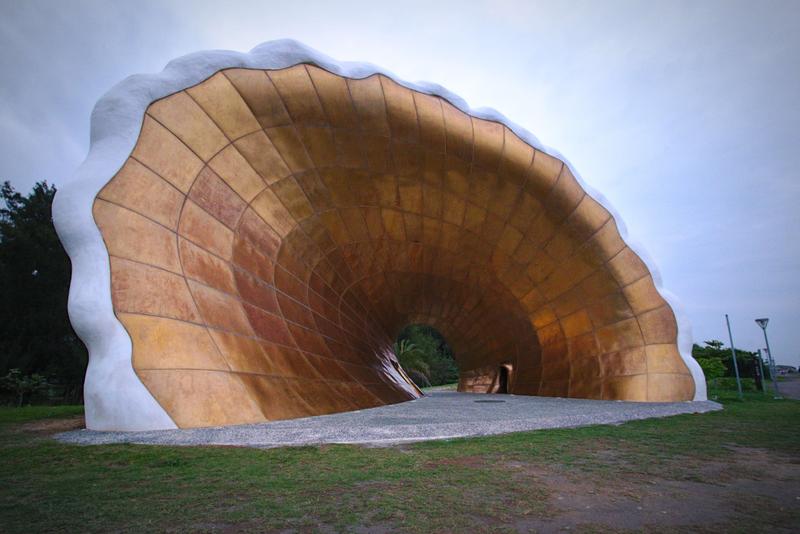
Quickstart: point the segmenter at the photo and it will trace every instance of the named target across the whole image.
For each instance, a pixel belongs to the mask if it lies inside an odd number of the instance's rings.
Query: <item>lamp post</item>
[[[757,349],[758,355],[758,361],[761,378],[762,393],[766,394],[765,379],[765,375],[763,371],[763,360],[761,348]]]
[[[738,394],[739,399],[743,401],[743,395],[738,368],[736,353],[732,336],[729,318],[727,313],[725,316],[729,335],[732,354],[733,365],[737,384]]]
[[[781,398],[778,387],[777,375],[775,371],[775,366],[773,357],[770,349],[766,330],[769,319],[767,318],[754,319],[758,325],[763,331],[765,339],[767,353],[769,360],[770,369],[775,393],[774,398],[779,399]]]

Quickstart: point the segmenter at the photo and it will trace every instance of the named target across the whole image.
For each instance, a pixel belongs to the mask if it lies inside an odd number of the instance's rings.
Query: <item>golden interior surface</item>
[[[413,399],[420,394],[395,369],[392,341],[410,323],[428,323],[444,334],[458,361],[461,391],[497,391],[501,366],[509,393],[586,398],[662,401],[691,400],[695,384],[676,347],[676,321],[640,258],[623,242],[609,212],[584,192],[564,163],[526,144],[503,124],[470,117],[443,99],[404,88],[383,75],[351,80],[307,64],[279,70],[226,69],[197,85],[153,103],[147,111],[136,147],[124,165],[96,197],[93,212],[110,254],[113,306],[132,339],[134,370],[179,427],[235,424],[352,410]]]

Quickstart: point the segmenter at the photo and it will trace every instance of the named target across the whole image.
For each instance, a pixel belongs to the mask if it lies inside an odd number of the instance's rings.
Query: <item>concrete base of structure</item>
[[[616,424],[633,420],[693,413],[701,413],[723,409],[720,404],[709,401],[666,403],[649,403],[506,395],[476,394],[449,392],[435,392],[417,400],[369,409],[321,416],[249,425],[137,432],[107,432],[84,430],[68,432],[56,436],[62,442],[85,445],[127,443],[187,446],[200,445],[238,446],[263,448],[328,444],[390,445],[411,442],[491,435],[550,428],[563,428],[602,424]]]

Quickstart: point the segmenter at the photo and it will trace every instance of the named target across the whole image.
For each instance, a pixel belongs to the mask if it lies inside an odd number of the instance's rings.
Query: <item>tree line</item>
[[[704,341],[704,346],[693,344],[692,355],[702,368],[708,383],[714,386],[725,388],[735,388],[735,372],[731,348],[725,348],[723,341],[717,340]],[[758,353],[736,348],[736,359],[739,375],[743,379],[742,386],[747,389],[755,389],[760,378],[770,380],[771,376],[769,365],[759,357]]]
[[[82,401],[82,385],[88,359],[86,348],[72,329],[67,313],[68,292],[71,269],[70,262],[56,234],[52,220],[52,202],[57,189],[44,181],[35,184],[27,197],[16,191],[9,182],[3,183],[0,193],[3,202],[0,206],[0,294],[3,300],[0,312],[0,380],[4,388],[2,401],[20,404],[33,394],[40,400],[75,403]]]

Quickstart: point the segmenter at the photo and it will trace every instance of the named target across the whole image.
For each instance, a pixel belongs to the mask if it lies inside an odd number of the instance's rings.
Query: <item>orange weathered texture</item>
[[[313,66],[300,65],[276,71],[230,69],[151,105],[131,158],[97,196],[93,213],[110,252],[113,306],[132,339],[134,370],[179,427],[244,423],[345,411],[412,399],[419,394],[396,370],[391,345],[398,332],[409,323],[430,323],[448,339],[459,363],[461,391],[496,392],[502,372],[510,393],[609,399],[664,401],[691,400],[694,383],[677,349],[677,326],[673,312],[657,291],[647,267],[623,241],[610,214],[584,191],[562,161],[529,146],[502,124],[471,117],[439,97],[414,92],[379,74],[362,80],[346,79]]]

